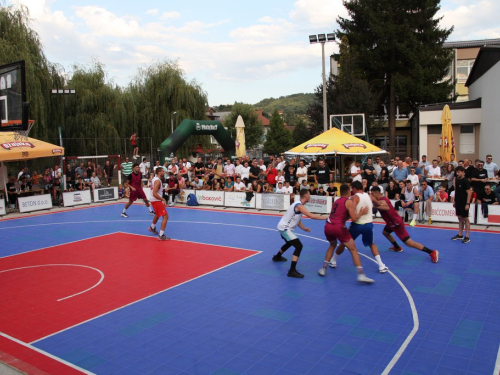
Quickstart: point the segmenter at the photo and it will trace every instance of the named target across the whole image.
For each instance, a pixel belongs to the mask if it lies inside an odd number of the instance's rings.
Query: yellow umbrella
[[[440,154],[444,162],[445,161],[450,161],[450,155],[455,152],[455,144],[453,135],[453,131],[451,122],[452,118],[450,109],[448,105],[445,105],[442,114],[441,118],[442,124],[442,132],[439,145],[440,147]]]
[[[60,156],[64,155],[64,148],[43,141],[28,137],[20,137],[13,132],[0,132],[0,162],[20,160],[27,160],[37,158],[53,156]]]
[[[358,138],[334,127],[327,131],[300,145],[284,153],[290,155],[320,155],[324,154],[331,155],[331,154],[338,155],[355,155],[378,154],[386,153],[386,151],[379,148],[368,142]]]
[[[237,119],[237,121],[235,125],[236,131],[236,151],[237,157],[242,157],[246,155],[245,134],[245,127],[244,122],[240,114]]]

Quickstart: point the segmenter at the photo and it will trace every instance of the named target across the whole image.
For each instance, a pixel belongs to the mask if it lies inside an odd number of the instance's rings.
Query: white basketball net
[[[14,131],[14,140],[20,142],[28,142],[28,139],[29,133],[32,128],[34,124],[34,122],[30,122],[28,125],[28,128],[25,130],[18,130]]]

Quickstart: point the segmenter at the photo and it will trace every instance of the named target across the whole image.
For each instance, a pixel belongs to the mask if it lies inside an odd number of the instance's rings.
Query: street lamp
[[[310,44],[321,43],[322,47],[322,67],[323,89],[323,113],[324,131],[327,131],[327,108],[326,89],[326,85],[325,62],[325,42],[331,42],[335,41],[335,33],[330,33],[326,34],[310,35],[309,38]]]
[[[173,121],[174,115],[178,114],[177,113],[175,110],[172,114],[171,112],[171,133],[175,132],[174,131]]]
[[[77,90],[73,89],[52,89],[51,92],[52,95],[63,95],[63,125],[65,128],[65,121],[66,117],[65,112],[65,96],[70,95],[75,95]],[[62,134],[61,126],[59,125],[58,129],[59,131],[59,137],[61,149],[63,147]],[[63,165],[62,159],[62,155],[61,157],[61,165],[62,173],[65,177],[65,169]],[[63,178],[63,186],[65,190],[66,188],[66,180],[67,179]]]

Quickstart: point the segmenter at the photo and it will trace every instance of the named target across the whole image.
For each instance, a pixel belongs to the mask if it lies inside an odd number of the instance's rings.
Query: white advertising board
[[[327,196],[323,196],[311,195],[309,202],[305,206],[308,211],[313,213],[330,214],[334,200],[333,198],[337,198],[339,197]],[[295,195],[294,202],[300,201],[300,197],[297,195]]]
[[[190,189],[181,189],[180,194],[178,194],[176,198],[177,200],[177,202],[186,204],[188,195],[195,192],[194,190]]]
[[[481,205],[477,206],[478,211],[477,216],[477,220],[476,224],[484,225],[491,226],[489,225],[494,225],[499,226],[500,224],[500,206],[498,205],[488,205],[488,216],[486,219],[483,215]]]
[[[1,198],[0,201],[0,216],[6,215],[6,204],[4,198]]]
[[[105,188],[95,189],[94,192],[94,202],[106,201],[111,200],[115,200],[119,199],[118,191],[118,187],[108,187],[110,188]]]
[[[197,190],[196,190],[194,192],[197,198],[198,204],[203,205],[224,206],[224,192],[222,191]]]
[[[224,194],[224,198],[225,206],[228,207],[254,208],[256,207],[255,198],[255,194],[252,198],[249,203],[246,199],[246,193],[242,192],[225,192]]]
[[[151,200],[151,189],[147,187],[143,187],[143,190],[147,199],[150,200]]]
[[[278,210],[280,211],[289,209],[290,203],[290,195],[280,194],[256,194],[256,208],[259,209]]]
[[[48,209],[52,209],[52,200],[50,194],[45,194],[43,195],[38,195],[23,197],[18,197],[18,205],[20,213],[29,212]]]
[[[65,207],[67,207],[85,204],[90,204],[91,202],[91,195],[90,190],[81,190],[83,191],[78,191],[64,192],[63,195],[63,203]]]
[[[432,202],[432,213],[431,217],[433,222],[447,222],[458,223],[458,217],[457,219],[455,208],[453,207],[453,203],[445,202]],[[475,216],[475,211],[476,205],[471,205],[469,212],[469,219],[473,224]]]

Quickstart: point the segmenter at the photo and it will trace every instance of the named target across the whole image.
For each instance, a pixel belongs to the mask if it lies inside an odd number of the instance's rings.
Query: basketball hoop
[[[13,131],[14,135],[14,140],[20,142],[28,142],[28,139],[29,133],[33,126],[35,122],[34,120],[28,120],[28,126],[26,130],[17,130]]]

